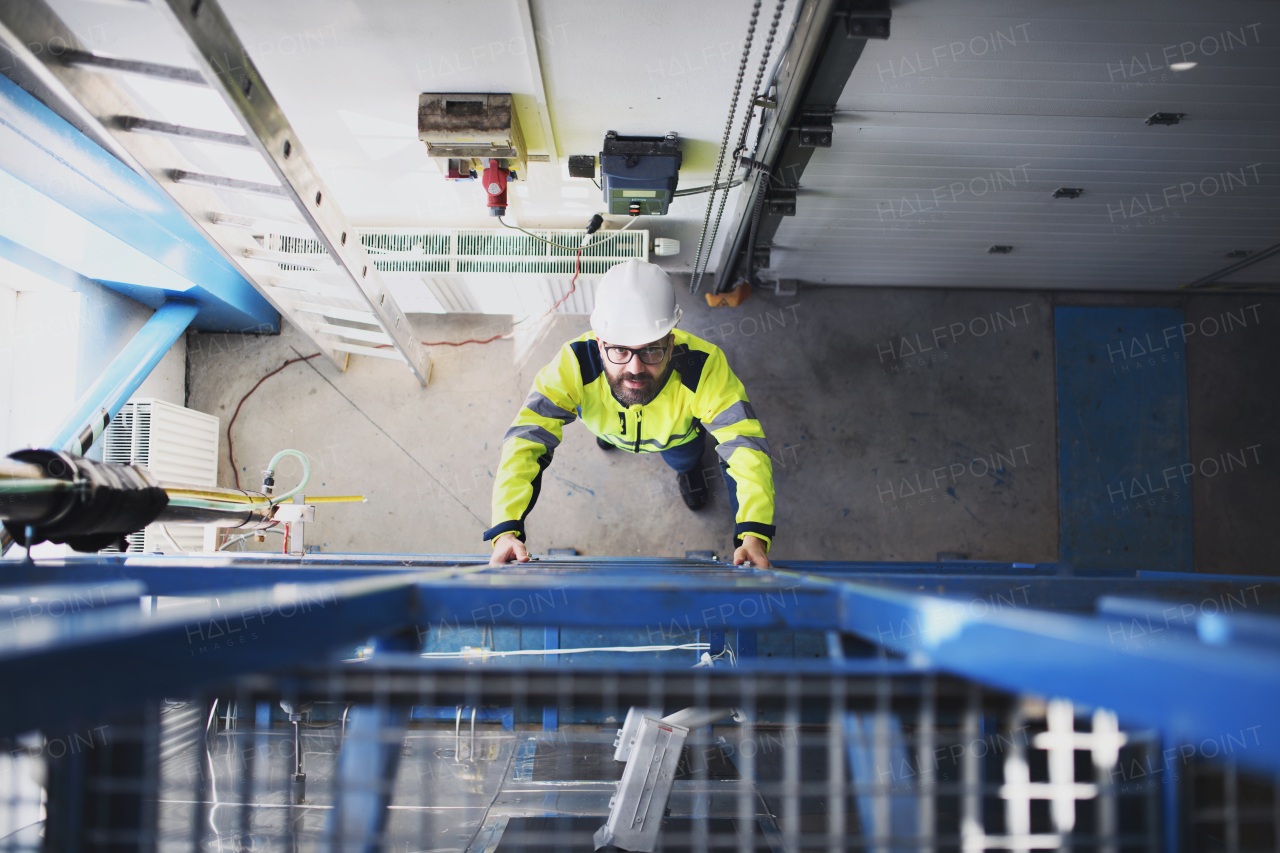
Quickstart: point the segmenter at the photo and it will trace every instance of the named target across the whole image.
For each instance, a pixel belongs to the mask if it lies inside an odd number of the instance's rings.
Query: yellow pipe
[[[226,503],[267,505],[270,499],[262,495],[247,494],[230,490],[208,490],[197,487],[179,486],[168,484],[162,484],[171,499],[177,498],[196,499]]]
[[[306,504],[321,503],[342,503],[367,502],[367,498],[362,495],[348,495],[346,496],[329,496],[323,497],[305,496],[304,500]]]

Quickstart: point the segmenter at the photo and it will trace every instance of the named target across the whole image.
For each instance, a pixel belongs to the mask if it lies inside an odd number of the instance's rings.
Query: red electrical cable
[[[236,488],[240,488],[238,469],[235,462],[232,428],[245,402],[266,380],[279,373],[293,363],[310,360],[323,353],[315,353],[310,355],[287,360],[278,368],[263,376],[240,400],[227,426],[228,453]],[[576,291],[576,282],[580,272],[581,249],[576,254],[575,272],[568,292],[538,319],[544,318],[565,302]],[[493,341],[510,337],[510,334],[494,336],[485,340],[473,339],[457,342],[421,342],[428,346],[461,346],[467,344],[486,344]],[[390,345],[379,345],[379,348],[385,348]]]
[[[567,293],[541,316],[539,320],[543,319],[567,300],[576,290],[576,281],[580,273],[580,264],[581,250],[579,250],[576,257],[575,268],[575,273],[571,281],[571,287]],[[424,346],[460,346],[471,343],[480,344],[486,344],[496,340],[510,338],[512,333],[504,335],[497,335],[483,340],[471,339],[459,342],[437,342],[421,341]],[[382,344],[376,348],[388,348],[392,345]]]
[[[580,272],[581,248],[576,253],[575,269],[575,273],[571,282],[571,287],[569,291],[542,316],[545,317],[561,305],[576,289],[576,281]]]
[[[576,253],[575,272],[571,282],[571,287],[567,293],[541,316],[539,320],[546,317],[567,300],[576,290],[576,281],[580,273],[581,248]],[[497,335],[485,340],[470,340],[459,342],[431,342],[423,341],[423,345],[432,346],[446,345],[451,346],[459,346],[470,343],[484,344],[511,336],[507,335]]]
[[[460,346],[473,343],[478,344],[485,344],[500,339],[508,337],[510,335],[497,335],[487,339],[481,340],[475,339],[471,339],[459,342],[431,342],[423,341],[422,344],[429,346]],[[390,345],[380,345],[386,347]]]
[[[287,360],[278,368],[265,375],[241,398],[229,423],[227,428],[228,450],[230,463],[232,467],[235,484],[235,488],[240,489],[238,471],[234,457],[234,447],[232,435],[232,428],[244,403],[266,380],[279,373],[293,363],[309,360],[318,356],[323,353],[315,353],[311,355]]]

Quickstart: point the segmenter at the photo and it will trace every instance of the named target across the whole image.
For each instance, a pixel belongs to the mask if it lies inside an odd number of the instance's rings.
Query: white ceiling
[[[833,148],[818,151],[803,176],[797,216],[785,219],[774,240],[773,266],[782,277],[839,284],[1139,288],[1180,286],[1229,265],[1228,251],[1261,249],[1280,240],[1280,6],[1273,2],[1132,2],[1022,3],[993,0],[916,0],[894,4],[891,39],[869,42],[840,99]],[[1272,259],[1230,278],[1231,283],[1279,281],[1280,263]],[[1180,125],[1146,127],[1144,118],[1157,111],[1186,113]],[[1050,198],[1057,187],[1084,188],[1078,200]],[[1177,62],[1197,62],[1187,71],[1170,71],[1164,50]],[[986,254],[996,244],[1015,247],[1009,255]],[[1213,188],[1234,173],[1230,191]]]
[[[1227,265],[1230,251],[1260,249],[1280,239],[1280,4],[1267,0],[1032,3],[997,0],[910,0],[893,4],[892,38],[869,43],[839,102],[834,147],[817,151],[801,182],[797,216],[786,218],[774,241],[773,268],[779,276],[836,284],[1138,288],[1179,286]],[[591,182],[566,178],[567,155],[597,153],[606,129],[628,134],[678,133],[685,139],[681,187],[709,183],[752,3],[746,0],[601,4],[584,0],[307,0],[219,0],[349,220],[363,226],[493,226],[476,183],[446,183],[416,138],[416,105],[421,91],[513,92],[531,152],[551,154],[558,164],[531,164],[526,181],[513,185],[511,218],[527,227],[579,227],[604,206]],[[148,11],[88,0],[51,0],[57,12],[97,53],[190,66],[172,32],[157,28]],[[660,262],[676,271],[693,264],[706,195],[676,200],[668,217],[650,217],[640,227],[682,240],[683,253]],[[1279,257],[1237,275],[1229,281],[1276,283]],[[1142,119],[1158,110],[1188,114],[1176,127],[1146,127]],[[221,120],[192,97],[185,110],[215,128]],[[253,167],[211,150],[210,162],[228,172]],[[790,0],[773,56],[781,52],[798,0]],[[1179,73],[1168,69],[1167,47],[1197,67]],[[537,62],[531,62],[522,9],[537,32]],[[556,144],[544,139],[539,73]],[[1085,189],[1077,200],[1049,198],[1061,186]],[[1197,188],[1164,204],[1163,191],[1190,183]],[[761,26],[745,84],[750,85],[766,26]],[[1230,171],[1236,176],[1231,191],[1207,192]],[[740,201],[734,192],[725,214],[724,234]],[[995,243],[1015,247],[1010,255],[988,255]]]
[[[417,139],[416,111],[421,92],[510,92],[515,96],[530,153],[549,153],[556,164],[531,164],[524,181],[512,184],[509,220],[527,227],[580,228],[604,206],[600,192],[586,179],[568,179],[565,165],[570,154],[598,154],[607,129],[627,135],[661,135],[674,130],[684,138],[681,188],[710,184],[752,4],[749,0],[600,5],[586,0],[387,0],[378,3],[343,0],[219,0],[234,27],[347,217],[359,226],[499,227],[487,212],[479,182],[446,182]],[[191,66],[177,40],[143,7],[133,11],[89,0],[51,0],[57,13],[100,54]],[[674,271],[691,268],[704,215],[706,195],[675,200],[668,217],[644,219],[638,227],[682,240],[682,253],[659,261]],[[554,150],[545,138],[535,75],[540,71],[555,137]],[[521,9],[529,9],[538,61],[532,61]],[[749,88],[763,41],[757,38],[746,84]],[[780,32],[774,56],[780,54],[786,26]],[[788,0],[787,24],[798,0]],[[736,206],[736,190],[725,220]]]

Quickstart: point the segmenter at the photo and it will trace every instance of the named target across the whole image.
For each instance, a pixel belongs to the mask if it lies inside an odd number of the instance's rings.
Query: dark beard
[[[644,389],[629,389],[622,385],[623,381],[629,379],[635,381],[651,379],[648,375],[628,374],[624,373],[615,380],[606,373],[606,378],[611,388],[613,396],[623,405],[629,407],[635,405],[648,405],[664,388],[672,369],[670,360],[663,372],[658,378],[652,380]]]

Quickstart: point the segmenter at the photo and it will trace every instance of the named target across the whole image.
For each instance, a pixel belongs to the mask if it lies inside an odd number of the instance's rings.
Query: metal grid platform
[[[0,593],[10,610],[0,638],[0,678],[40,687],[0,697],[0,734],[9,739],[5,815],[14,849],[252,850],[591,850],[621,773],[608,748],[628,708],[737,707],[741,720],[693,730],[676,770],[660,850],[1274,850],[1277,756],[1267,734],[1280,674],[1273,637],[1280,581],[1003,564],[799,564],[762,571],[708,561],[565,559],[492,570],[475,556],[251,555],[222,557],[113,557],[10,564]],[[45,842],[15,824],[46,801]],[[280,703],[295,709],[305,781],[294,781],[294,730]],[[567,648],[585,637],[607,651]],[[715,666],[689,669],[705,653]]]

